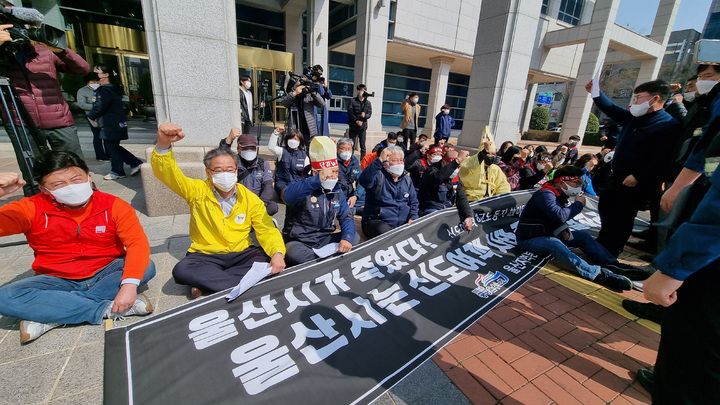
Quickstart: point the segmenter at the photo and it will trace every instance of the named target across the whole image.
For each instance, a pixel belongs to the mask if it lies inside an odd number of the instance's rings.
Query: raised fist
[[[180,126],[176,124],[172,123],[161,124],[158,128],[158,132],[157,149],[166,149],[170,147],[172,143],[183,139],[185,135]]]

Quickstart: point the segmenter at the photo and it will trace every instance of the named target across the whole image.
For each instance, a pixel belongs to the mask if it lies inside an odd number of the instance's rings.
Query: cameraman
[[[324,77],[322,77],[323,73],[323,68],[319,65],[312,66],[311,79],[313,83],[312,88],[315,91],[325,100],[329,100],[334,96],[328,86]],[[327,104],[321,108],[316,108],[316,119],[318,134],[322,136],[330,136],[328,114]]]
[[[47,148],[47,143],[53,150],[73,152],[83,160],[83,156],[75,123],[58,81],[58,72],[83,77],[89,73],[90,67],[84,59],[70,49],[61,50],[48,45],[30,42],[17,49],[8,48],[7,44],[13,40],[7,30],[14,26],[11,24],[0,25],[0,45],[2,69],[11,81],[15,92],[26,108],[37,130],[35,139],[31,138],[31,147],[36,156]],[[33,185],[32,176],[24,165],[20,165],[23,177],[27,183],[24,188],[25,196],[37,194],[39,190]],[[24,160],[17,144],[12,126],[7,117],[3,117],[4,124],[13,145],[18,161]],[[13,117],[18,125],[19,121]],[[25,125],[32,126],[31,122]]]
[[[250,128],[254,126],[253,117],[254,119],[254,111],[264,107],[266,105],[262,99],[258,105],[253,105],[253,95],[250,90],[252,86],[252,82],[250,76],[243,76],[240,78],[241,86],[241,97],[240,99],[241,103],[243,124],[242,127],[242,133],[246,134],[250,133]]]
[[[303,136],[305,144],[305,148],[308,149],[312,138],[319,135],[316,120],[316,107],[321,108],[325,106],[324,100],[317,91],[312,91],[310,81],[303,76],[303,80],[294,87],[292,92],[287,94],[282,101],[282,105],[289,109],[295,104],[298,109],[298,129]],[[295,128],[296,124],[292,118],[290,113],[288,121],[288,129]]]
[[[360,146],[361,160],[366,154],[366,147],[365,143],[366,139],[367,121],[372,116],[372,109],[370,101],[367,98],[366,92],[367,88],[364,84],[360,84],[356,87],[357,91],[357,97],[351,99],[348,104],[347,110],[348,114],[349,136],[353,143],[353,152],[359,141]]]

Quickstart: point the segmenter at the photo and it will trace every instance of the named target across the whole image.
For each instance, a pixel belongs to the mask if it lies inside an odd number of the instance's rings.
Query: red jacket
[[[90,70],[89,64],[81,57],[70,49],[58,53],[54,53],[42,45],[33,45],[35,53],[26,53],[25,69],[22,68],[12,54],[9,55],[8,74],[15,90],[26,107],[36,126],[41,129],[51,129],[71,126],[75,123],[58,81],[58,72],[81,76],[88,74]]]

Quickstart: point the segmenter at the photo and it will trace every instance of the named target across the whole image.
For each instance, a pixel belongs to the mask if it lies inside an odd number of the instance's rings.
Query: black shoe
[[[649,239],[652,235],[653,237],[651,228],[649,228],[642,231],[633,231],[631,235],[639,239]]]
[[[637,382],[651,394],[653,394],[654,382],[654,377],[653,372],[647,369],[640,369],[637,373]]]
[[[652,243],[647,240],[638,242],[634,242],[630,241],[626,242],[626,246],[628,246],[645,252],[653,254],[657,253],[657,243]]]
[[[662,319],[665,308],[663,306],[651,303],[642,303],[627,299],[622,301],[622,307],[632,314],[640,318],[643,318],[661,324]]]
[[[649,278],[653,273],[653,271],[650,271],[630,265],[618,262],[616,262],[611,264],[607,264],[603,266],[615,274],[626,277],[633,281],[643,281]]]
[[[653,263],[656,257],[656,255],[650,254],[644,254],[642,255],[638,255],[638,257],[639,259],[649,263]]]
[[[631,290],[633,286],[632,281],[628,278],[624,276],[614,274],[613,272],[605,268],[601,268],[601,271],[598,275],[593,281],[606,287],[614,290],[618,290],[622,291]]]

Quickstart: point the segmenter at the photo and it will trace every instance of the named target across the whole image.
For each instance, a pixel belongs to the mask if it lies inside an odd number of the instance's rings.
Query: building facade
[[[121,2],[78,0],[62,0],[58,3],[75,48],[92,63],[105,62],[117,67],[132,98],[139,98],[140,76],[150,71],[158,120],[184,121],[184,113],[206,117],[232,113],[233,117],[208,120],[187,119],[189,125],[205,135],[189,135],[199,145],[216,138],[221,128],[239,122],[239,76],[247,75],[253,78],[255,98],[269,99],[283,95],[282,77],[287,70],[300,74],[306,65],[324,65],[328,84],[336,97],[328,102],[331,123],[344,124],[347,120],[345,108],[358,83],[366,84],[373,97],[374,114],[369,123],[370,135],[381,136],[398,127],[401,119],[400,104],[409,92],[418,92],[421,106],[420,126],[426,134],[434,131],[434,118],[443,104],[451,105],[461,146],[478,146],[482,129],[487,125],[499,140],[515,140],[528,125],[531,110],[549,86],[559,88],[565,110],[561,139],[583,132],[592,103],[583,86],[604,63],[640,62],[637,82],[657,77],[680,0],[661,0],[650,36],[642,36],[615,24],[619,0],[448,0],[441,2],[428,0],[209,0],[201,5],[187,0],[128,0]],[[264,112],[264,122],[282,123],[288,114],[278,102],[272,102]]]

